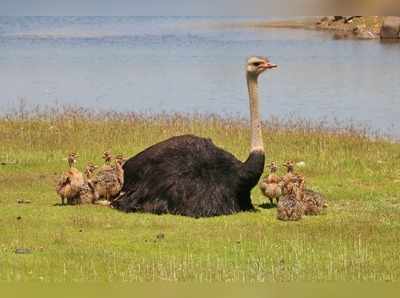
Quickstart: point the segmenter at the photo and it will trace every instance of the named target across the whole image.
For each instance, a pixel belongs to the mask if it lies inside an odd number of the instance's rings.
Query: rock
[[[362,32],[355,36],[358,38],[361,39],[375,39],[378,37],[375,34],[370,31],[367,30]]]
[[[334,17],[333,21],[336,22],[340,20],[346,19],[343,17],[345,16],[334,16]]]
[[[304,161],[300,161],[296,163],[296,166],[299,167],[305,167],[306,163]]]
[[[0,161],[0,165],[6,166],[7,165],[14,165],[18,162],[16,161]]]
[[[352,23],[353,21],[353,19],[362,17],[360,16],[347,16],[349,17],[345,17],[345,21],[343,22],[348,23]]]
[[[31,200],[26,200],[22,198],[20,199],[18,199],[17,202],[19,204],[30,204],[31,202]]]
[[[98,200],[93,204],[104,206],[110,206],[111,202],[107,200]]]
[[[383,24],[381,28],[380,35],[381,39],[398,39],[400,36],[400,17],[393,16],[389,16],[384,18]]]
[[[359,26],[361,25],[357,26],[353,29],[353,33],[356,38],[361,39],[374,39],[376,38],[375,34],[365,28],[365,26]]]
[[[327,22],[333,21],[333,18],[331,18],[326,16],[322,18],[316,22],[316,25],[320,25],[324,23],[329,23]]]
[[[335,32],[335,35],[334,33],[333,39],[344,39],[349,38],[349,33],[344,31],[338,31],[340,32]]]
[[[32,250],[28,248],[16,248],[15,250],[15,254],[31,254],[32,252]]]

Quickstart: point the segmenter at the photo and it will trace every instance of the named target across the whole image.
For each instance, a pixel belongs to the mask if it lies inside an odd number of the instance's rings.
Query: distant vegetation
[[[262,208],[265,200],[257,187],[253,192],[253,201],[259,212],[204,219],[195,219],[168,215],[126,214],[101,206],[55,206],[59,201],[54,189],[58,175],[68,167],[64,157],[71,151],[79,152],[78,168],[82,169],[88,160],[100,164],[103,151],[107,149],[130,156],[155,143],[174,135],[189,133],[212,138],[214,142],[242,159],[247,157],[249,145],[249,126],[245,119],[223,119],[216,116],[186,115],[148,115],[109,113],[95,113],[81,109],[59,109],[31,112],[20,111],[0,118],[0,227],[0,281],[222,281],[290,281],[297,280],[338,281],[363,280],[400,281],[399,243],[400,237],[400,144],[378,137],[373,138],[363,129],[339,124],[335,127],[303,120],[284,121],[272,119],[264,123],[264,139],[268,164],[272,159],[281,163],[286,160],[304,161],[305,166],[296,170],[305,175],[308,186],[325,194],[329,200],[328,214],[316,217],[308,217],[298,222],[281,222],[276,219],[276,210]]]

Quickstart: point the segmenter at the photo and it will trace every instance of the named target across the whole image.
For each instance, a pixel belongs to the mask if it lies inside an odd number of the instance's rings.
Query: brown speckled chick
[[[296,173],[294,171],[294,161],[288,161],[282,165],[287,168],[287,173],[282,177],[282,181],[280,185],[281,185],[282,189],[282,194],[285,195],[289,192],[288,191],[287,186],[291,184],[289,183],[296,183],[299,181],[299,177],[301,177]]]
[[[99,196],[92,181],[92,179],[94,172],[97,168],[98,167],[90,163],[89,162],[85,169],[84,174],[85,182],[83,186],[81,187],[79,196],[80,198],[80,204],[91,204],[97,201],[99,197]]]
[[[108,201],[112,201],[114,199],[118,196],[123,185],[123,177],[124,175],[122,166],[124,161],[123,156],[117,156],[115,159],[115,165],[111,166],[110,163],[112,156],[109,152],[105,152],[103,156],[105,160],[105,165],[98,171],[96,175],[92,180],[92,181],[99,196],[99,198],[104,199]]]
[[[305,215],[317,215],[321,214],[328,205],[326,202],[326,198],[320,193],[309,189],[305,189],[304,191],[303,200]]]
[[[65,203],[65,199],[67,199],[67,204],[75,204],[79,198],[79,192],[81,187],[84,183],[84,179],[82,173],[77,169],[74,166],[79,155],[76,153],[70,153],[67,159],[69,167],[69,170],[63,173],[58,182],[56,186],[56,193],[60,196],[61,200],[61,204],[64,205]]]
[[[271,205],[273,204],[273,200],[274,198],[278,204],[279,199],[282,194],[281,186],[280,184],[282,180],[282,178],[277,175],[276,172],[278,168],[275,162],[271,162],[270,167],[269,165],[270,170],[270,174],[262,180],[259,186],[262,193],[262,194],[270,200]]]
[[[302,201],[304,193],[304,179],[300,178],[300,180],[296,182],[297,181],[290,181],[284,184],[287,194],[285,195],[279,200],[277,208],[277,219],[285,221],[296,221],[301,219],[304,214],[304,206]]]

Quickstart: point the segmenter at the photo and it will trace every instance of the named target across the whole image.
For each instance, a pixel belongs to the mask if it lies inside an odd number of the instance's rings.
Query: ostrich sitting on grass
[[[76,204],[79,199],[80,190],[84,183],[84,178],[82,174],[79,170],[74,167],[78,156],[78,154],[74,153],[70,153],[67,159],[69,167],[69,170],[63,173],[58,182],[56,186],[56,193],[60,196],[61,200],[61,204],[64,205],[67,198],[67,204]]]
[[[124,165],[124,184],[121,196],[112,203],[113,207],[126,212],[149,212],[159,214],[168,213],[194,217],[206,217],[230,214],[254,209],[250,196],[251,189],[256,185],[263,172],[265,156],[261,131],[261,124],[259,112],[258,86],[257,82],[259,75],[268,69],[277,67],[264,57],[250,57],[247,62],[246,71],[249,95],[251,126],[251,143],[250,154],[245,162],[239,161],[230,153],[216,146],[210,139],[189,135],[176,136],[161,142],[150,147],[128,160]]]
[[[90,163],[86,166],[84,174],[84,184],[81,186],[79,196],[80,200],[79,201],[80,204],[91,204],[97,201],[98,199],[98,194],[92,181],[92,177],[94,172],[97,168],[98,167]]]
[[[270,169],[270,174],[266,177],[262,181],[259,186],[262,193],[265,196],[270,199],[270,204],[273,205],[273,200],[275,197],[277,204],[282,193],[281,186],[281,184],[282,178],[277,175],[276,173],[278,168],[275,162],[271,162]]]
[[[288,194],[287,184],[288,186],[291,183],[297,183],[302,180],[301,200],[304,206],[304,215],[317,215],[323,212],[328,207],[325,196],[320,193],[310,189],[304,188],[304,177],[294,173],[294,161],[289,161],[284,164],[287,168],[287,174],[283,178],[283,193]]]
[[[120,192],[123,185],[123,180],[124,176],[122,166],[124,159],[122,155],[118,155],[115,159],[115,165],[111,165],[112,156],[110,152],[104,152],[103,158],[105,161],[105,165],[101,167],[92,180],[92,182],[97,193],[99,198],[104,199],[107,201],[111,201],[118,196]]]
[[[304,213],[304,206],[303,202],[304,190],[304,177],[299,177],[297,181],[293,180],[285,182],[284,186],[287,192],[279,201],[277,205],[277,219],[284,221],[298,221],[303,217]]]

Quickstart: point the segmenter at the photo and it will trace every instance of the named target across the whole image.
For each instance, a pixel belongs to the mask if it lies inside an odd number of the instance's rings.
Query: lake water
[[[244,63],[248,55],[267,55],[273,63],[279,64],[279,68],[264,75],[260,80],[263,119],[274,115],[285,119],[290,117],[332,121],[353,121],[395,136],[400,135],[400,44],[382,44],[376,41],[333,40],[330,34],[305,30],[261,29],[222,25],[261,20],[257,18],[157,17],[0,17],[0,103],[4,112],[16,105],[17,100],[22,98],[30,104],[45,104],[64,103],[105,110],[149,112],[189,112],[210,113],[226,116],[238,115],[248,117],[247,93],[244,72]]]

